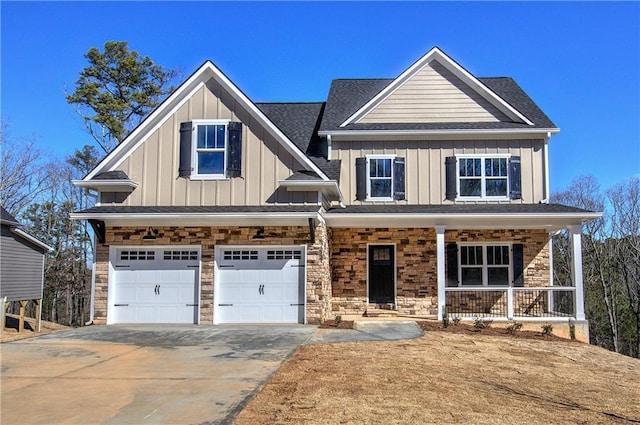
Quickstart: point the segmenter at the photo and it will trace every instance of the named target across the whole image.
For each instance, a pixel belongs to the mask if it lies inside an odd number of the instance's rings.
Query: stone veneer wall
[[[428,228],[333,228],[331,239],[331,267],[333,279],[333,315],[362,314],[368,308],[367,299],[367,244],[396,244],[396,268],[397,308],[401,314],[433,316],[437,315],[437,259],[435,230]],[[505,242],[522,243],[524,247],[524,286],[548,286],[550,281],[548,232],[542,230],[446,230],[445,235],[445,243],[458,242]]]
[[[97,246],[96,255],[96,285],[94,305],[94,324],[105,324],[107,319],[109,252],[109,246],[137,245],[141,246],[178,245],[201,245],[200,323],[213,323],[214,261],[215,246],[220,245],[307,245],[307,295],[306,314],[308,323],[320,323],[331,317],[331,285],[329,261],[329,239],[326,226],[321,222],[315,229],[315,243],[310,243],[308,226],[265,227],[265,240],[252,240],[257,227],[158,227],[159,235],[155,241],[142,240],[149,227],[107,227],[106,232],[106,243]]]
[[[437,274],[435,229],[423,228],[333,228],[331,239],[332,254],[331,265],[333,280],[333,311],[334,315],[351,314],[362,314],[367,308],[367,244],[395,244],[397,303],[398,311],[405,314],[432,315],[437,313]]]

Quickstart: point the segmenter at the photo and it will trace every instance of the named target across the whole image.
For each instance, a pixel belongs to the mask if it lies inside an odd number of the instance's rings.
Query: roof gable
[[[251,116],[267,130],[282,146],[308,170],[317,173],[322,179],[329,180],[324,172],[305,155],[295,143],[291,140],[230,80],[210,61],[207,61],[184,82],[164,101],[109,154],[82,180],[88,181],[105,172],[111,172],[124,161],[156,130],[212,78],[223,87],[233,98],[237,102],[244,106]]]
[[[528,118],[436,47],[435,47],[410,67],[340,124],[342,128],[351,124],[380,123],[431,123],[454,122],[511,122],[529,125],[534,125]]]

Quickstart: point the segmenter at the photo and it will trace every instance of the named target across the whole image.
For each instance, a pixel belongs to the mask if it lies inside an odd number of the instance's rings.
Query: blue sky
[[[254,101],[324,101],[332,78],[375,78],[396,76],[436,45],[476,76],[512,76],[562,130],[550,140],[551,191],[562,190],[578,175],[593,174],[605,187],[640,173],[640,3],[582,2],[512,2],[343,2],[339,3],[281,2],[234,3],[214,2],[4,2],[0,3],[1,23],[1,115],[9,124],[9,137],[15,139],[35,135],[43,150],[61,158],[91,141],[78,116],[64,100],[87,61],[82,56],[90,47],[103,47],[106,40],[127,40],[131,48],[165,66],[177,68],[185,78],[207,59],[211,60]]]

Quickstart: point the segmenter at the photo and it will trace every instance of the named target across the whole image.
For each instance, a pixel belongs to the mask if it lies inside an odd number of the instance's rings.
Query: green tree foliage
[[[82,70],[75,84],[75,91],[66,97],[67,102],[75,106],[77,111],[82,117],[89,133],[107,154],[124,139],[127,135],[172,89],[170,82],[177,76],[175,71],[156,64],[147,56],[143,57],[135,51],[129,50],[127,42],[115,41],[107,41],[102,52],[93,46],[84,56],[90,64]]]

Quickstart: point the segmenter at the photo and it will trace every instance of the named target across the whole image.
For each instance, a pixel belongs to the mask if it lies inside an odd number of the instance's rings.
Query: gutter
[[[365,136],[388,135],[456,135],[460,134],[469,135],[478,134],[482,135],[501,134],[537,134],[542,133],[546,135],[556,134],[561,130],[558,128],[513,128],[509,129],[436,129],[432,130],[428,129],[398,130],[325,130],[317,132],[321,136],[339,136],[354,135]]]

